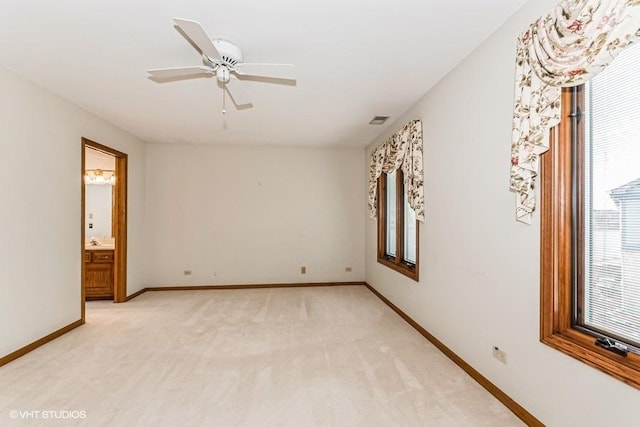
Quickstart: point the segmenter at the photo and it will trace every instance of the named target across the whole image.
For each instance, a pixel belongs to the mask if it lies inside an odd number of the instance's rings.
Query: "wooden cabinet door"
[[[85,300],[98,299],[113,299],[114,293],[114,288],[113,251],[94,251],[92,255],[92,262],[85,263]]]

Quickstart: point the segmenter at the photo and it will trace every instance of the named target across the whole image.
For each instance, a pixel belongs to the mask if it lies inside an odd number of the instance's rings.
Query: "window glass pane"
[[[585,197],[584,216],[585,222],[583,310],[584,326],[591,327],[631,343],[640,344],[640,110],[638,102],[640,98],[640,46],[633,46],[624,51],[609,67],[586,86],[585,145]]]
[[[386,245],[385,252],[390,256],[395,257],[396,253],[396,172],[394,172],[387,174],[386,183]]]
[[[416,264],[416,218],[415,211],[410,207],[406,197],[405,196],[404,209],[404,260],[412,264]]]

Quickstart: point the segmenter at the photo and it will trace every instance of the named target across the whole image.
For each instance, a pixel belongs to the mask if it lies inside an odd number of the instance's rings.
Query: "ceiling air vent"
[[[372,120],[369,123],[369,124],[374,125],[380,125],[386,122],[389,118],[389,116],[374,116]]]

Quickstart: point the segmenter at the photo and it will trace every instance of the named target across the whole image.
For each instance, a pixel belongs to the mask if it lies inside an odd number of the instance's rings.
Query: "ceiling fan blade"
[[[226,84],[225,82],[225,88],[229,94],[232,98],[236,106],[241,106],[251,104],[251,101],[248,96],[244,88],[242,82],[232,76]]]
[[[235,65],[235,69],[238,74],[241,75],[281,79],[295,80],[295,66],[291,64],[276,64],[254,63],[241,63]]]
[[[212,59],[220,60],[220,54],[205,31],[199,23],[195,21],[177,18],[174,18],[174,21],[179,28],[186,34],[205,55]]]
[[[212,72],[211,68],[204,66],[190,66],[186,67],[178,67],[172,68],[154,69],[146,71],[154,78],[168,78],[188,76],[196,75],[201,74],[208,74]]]

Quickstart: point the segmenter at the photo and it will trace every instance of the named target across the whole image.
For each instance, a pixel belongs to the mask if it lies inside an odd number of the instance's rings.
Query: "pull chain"
[[[226,91],[224,87],[223,88],[223,97],[222,110],[222,114],[225,115],[226,113]]]

